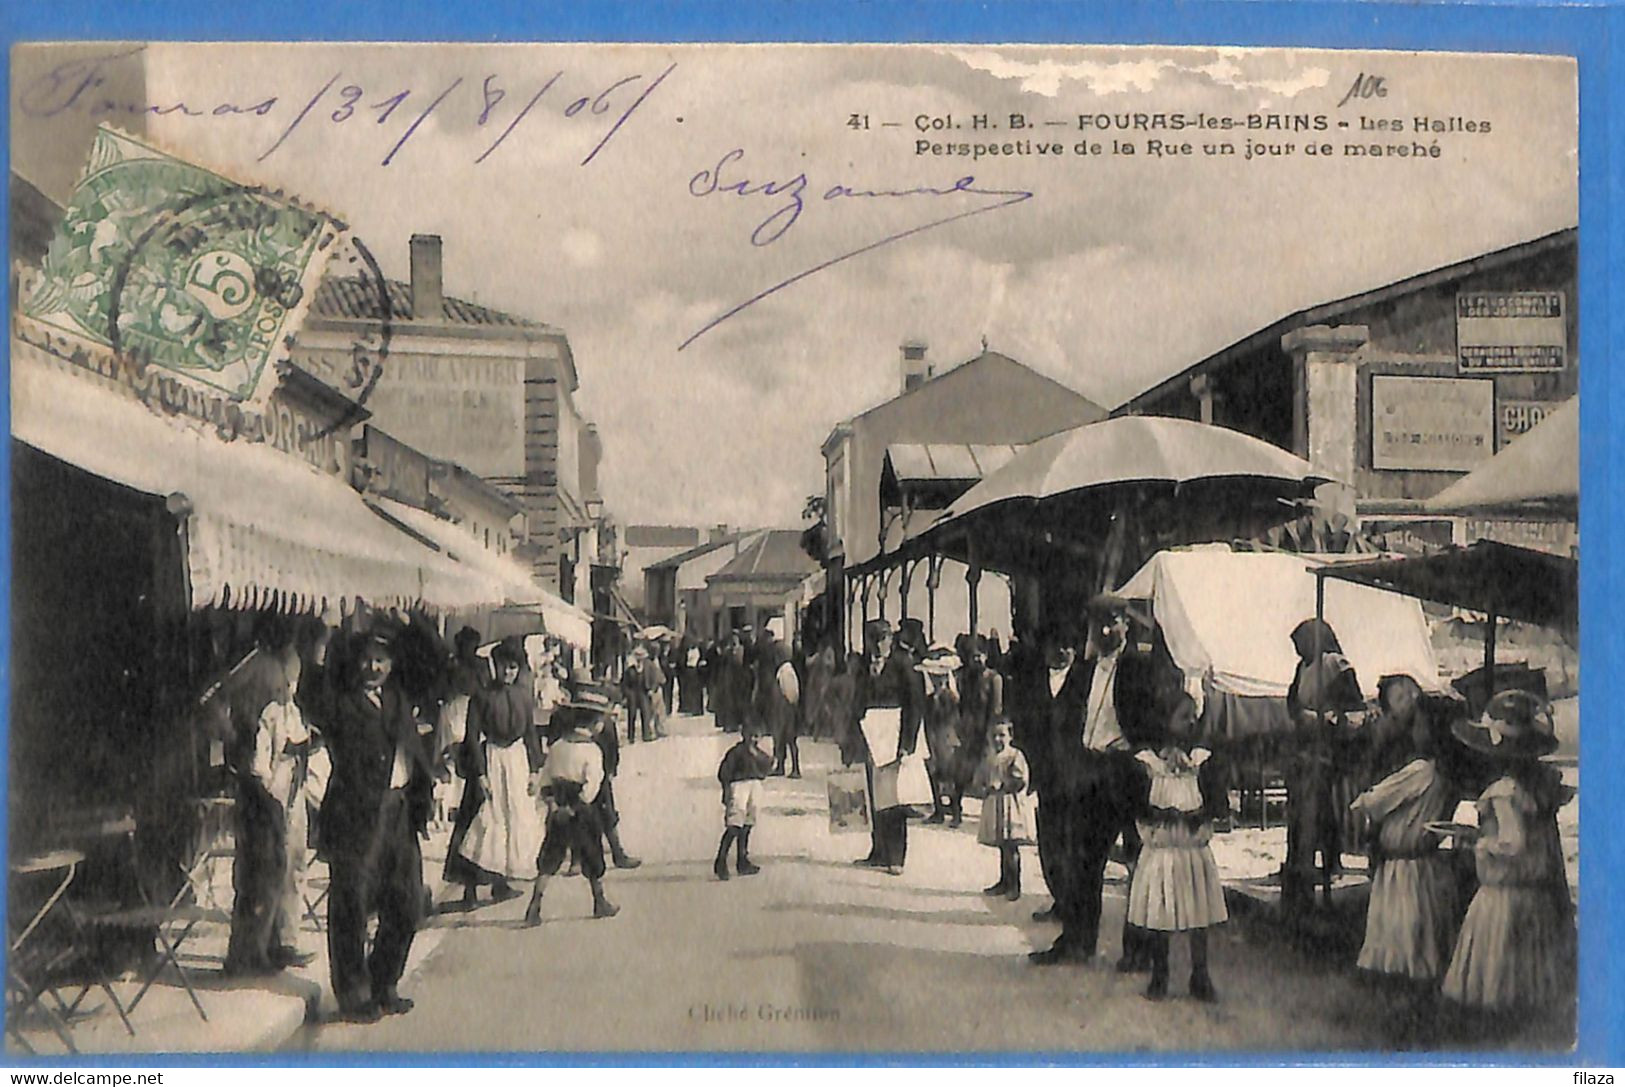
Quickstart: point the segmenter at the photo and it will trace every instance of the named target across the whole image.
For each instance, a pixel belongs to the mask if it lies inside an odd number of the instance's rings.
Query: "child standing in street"
[[[977,770],[975,783],[983,797],[978,833],[979,843],[997,848],[1000,854],[1000,877],[997,883],[985,889],[984,894],[1016,901],[1021,897],[1020,846],[1030,842],[1030,815],[1026,793],[1030,776],[1025,756],[1013,744],[1012,726],[1007,722],[999,722],[992,727],[988,739],[988,750]]]
[[[755,729],[747,721],[742,730],[741,739],[725,753],[718,768],[718,780],[721,785],[725,827],[714,864],[714,872],[719,880],[728,880],[727,854],[730,846],[737,843],[736,868],[741,876],[756,874],[761,869],[748,858],[749,836],[756,820],[758,800],[763,781],[773,765],[772,756],[757,746]]]
[[[1208,969],[1207,928],[1227,921],[1228,916],[1216,861],[1210,847],[1214,819],[1227,814],[1228,796],[1208,749],[1192,746],[1196,734],[1197,708],[1189,693],[1179,692],[1170,708],[1165,745],[1159,751],[1141,750],[1135,757],[1144,774],[1137,823],[1144,844],[1133,876],[1128,899],[1128,923],[1149,931],[1148,946],[1152,961],[1152,977],[1144,996],[1158,1001],[1167,995],[1171,933],[1189,932],[1191,955],[1190,996],[1209,1003],[1217,998]]]

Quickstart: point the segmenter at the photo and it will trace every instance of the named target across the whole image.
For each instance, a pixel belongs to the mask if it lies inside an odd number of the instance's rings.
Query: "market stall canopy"
[[[1483,539],[1467,547],[1450,548],[1431,555],[1359,562],[1333,567],[1324,574],[1329,578],[1381,588],[1425,600],[1560,629],[1575,630],[1578,622],[1578,562],[1574,559]]]
[[[1189,420],[1148,416],[1125,416],[1066,430],[1031,443],[1006,464],[970,489],[946,510],[937,524],[1010,500],[1053,498],[1075,492],[1133,483],[1164,483],[1179,487],[1200,480],[1246,479],[1277,484],[1281,495],[1297,496],[1309,482],[1324,482],[1308,462],[1270,444],[1233,430]]]
[[[1216,691],[1244,698],[1285,698],[1298,663],[1289,635],[1299,623],[1316,615],[1314,568],[1325,565],[1340,570],[1345,564],[1280,553],[1236,552],[1218,546],[1159,552],[1116,592],[1120,597],[1149,601],[1174,662],[1191,683],[1208,681]],[[1327,585],[1325,614],[1368,697],[1375,697],[1378,679],[1388,674],[1409,674],[1429,690],[1443,690],[1426,620],[1416,599],[1357,584],[1342,582]]]
[[[1579,412],[1577,396],[1562,404],[1530,431],[1424,504],[1427,511],[1445,513],[1518,513],[1547,515],[1570,519],[1577,517],[1579,482]]]
[[[514,559],[490,551],[452,522],[420,509],[380,496],[373,496],[367,501],[411,531],[423,537],[452,559],[476,569],[501,587],[505,597],[505,610],[525,610],[539,613],[546,631],[575,646],[587,649],[591,644],[591,616],[563,600],[557,593],[536,581],[530,572]]]
[[[13,337],[11,363],[12,437],[50,456],[137,491],[174,499],[187,528],[186,551],[193,606],[212,604],[305,610],[342,597],[358,596],[375,605],[463,609],[503,602],[503,588],[490,578],[437,553],[383,520],[342,480],[260,443],[222,441],[198,424],[161,416],[105,387],[40,359]]]

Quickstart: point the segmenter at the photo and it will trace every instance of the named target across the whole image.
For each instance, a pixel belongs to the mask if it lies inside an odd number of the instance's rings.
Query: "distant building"
[[[649,565],[698,546],[707,538],[706,531],[700,527],[677,525],[649,525],[629,524],[622,531],[622,563],[625,574],[622,587],[622,594],[629,605],[641,612],[645,602],[644,572]]]
[[[862,616],[934,618],[932,636],[945,641],[969,629],[969,592],[964,565],[944,563],[934,592],[923,575],[905,587],[899,574],[893,572],[870,600],[857,599],[844,574],[896,544],[915,522],[899,514],[903,495],[918,496],[928,491],[962,493],[1014,446],[1106,417],[1106,410],[1073,390],[1004,355],[989,350],[941,374],[934,373],[924,345],[909,342],[901,347],[900,395],[836,425],[823,445],[826,478],[821,539],[825,577],[821,624],[844,635],[844,645],[856,646]],[[978,626],[1009,633],[1008,595],[978,586]],[[945,459],[940,475],[932,450],[941,450]],[[893,479],[883,495],[889,452]]]
[[[747,626],[758,632],[772,619],[783,620],[782,636],[787,643],[800,632],[804,608],[818,595],[822,578],[820,565],[802,550],[800,529],[775,529],[759,532],[743,543],[734,557],[706,579],[706,602],[710,618],[710,636],[719,637]]]
[[[1578,393],[1577,230],[1570,228],[1289,315],[1160,382],[1118,408],[1116,414],[1148,414],[1198,419],[1243,431],[1298,454],[1345,487],[1341,512],[1358,516],[1360,532],[1384,547],[1406,551],[1485,537],[1567,553],[1575,541],[1573,523],[1452,518],[1426,514],[1421,503],[1533,427],[1548,411]]]
[[[718,535],[705,543],[648,564],[644,570],[643,614],[649,623],[665,625],[676,631],[698,638],[715,638],[718,634],[708,598],[708,579],[728,565],[760,531]]]
[[[589,605],[593,590],[593,565],[600,565],[598,465],[603,453],[596,429],[584,420],[573,400],[579,383],[570,345],[564,331],[446,295],[443,290],[441,239],[430,234],[411,238],[411,282],[385,281],[382,288],[358,271],[322,282],[294,346],[295,364],[364,402],[378,426],[434,459],[457,463],[518,500],[525,517],[516,552],[541,581],[569,601]],[[387,325],[388,341],[381,367],[373,367]]]

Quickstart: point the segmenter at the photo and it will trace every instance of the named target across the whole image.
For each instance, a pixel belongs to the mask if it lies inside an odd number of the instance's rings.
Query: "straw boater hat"
[[[933,646],[922,661],[916,666],[917,670],[928,675],[952,675],[961,665],[961,661],[953,650],[944,645],[938,644]]]
[[[1451,729],[1458,740],[1478,752],[1500,759],[1517,759],[1538,758],[1552,753],[1558,746],[1550,710],[1546,702],[1532,693],[1520,690],[1508,690],[1495,695],[1490,701],[1481,720],[1458,720]]]

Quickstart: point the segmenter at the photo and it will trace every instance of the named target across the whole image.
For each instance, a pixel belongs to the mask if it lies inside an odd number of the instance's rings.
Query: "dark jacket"
[[[878,765],[885,765],[915,750],[922,724],[925,696],[923,676],[914,669],[912,659],[905,652],[895,651],[882,665],[878,674],[872,671],[868,662],[860,658],[856,663],[851,710],[854,726],[848,731],[848,750],[842,753],[850,764],[869,756]],[[892,708],[901,709],[901,725],[898,750],[894,752],[869,752],[859,723],[870,708]]]
[[[1037,667],[1029,666],[1025,676],[1013,681],[1020,690],[1012,720],[1015,743],[1027,758],[1034,792],[1043,795],[1076,776],[1082,753],[1082,737],[1093,670],[1092,663],[1075,659],[1057,695],[1050,692],[1048,667],[1039,662]]]
[[[719,783],[725,786],[742,780],[760,780],[765,778],[772,765],[772,757],[758,748],[752,743],[742,739],[727,751],[719,764],[718,773]]]
[[[539,735],[533,720],[534,702],[529,684],[519,682],[508,684],[493,683],[471,696],[465,743],[467,747],[466,763],[476,776],[487,772],[485,742],[504,748],[516,742],[524,744],[530,767],[534,770],[541,768],[543,755]]]
[[[407,789],[414,798],[414,818],[421,826],[427,815],[426,807],[415,799],[428,789],[432,770],[406,696],[390,682],[380,690],[380,706],[375,706],[357,686],[338,691],[324,683],[320,719],[331,755],[332,775],[320,812],[322,841],[327,847],[339,849],[363,847],[373,831],[385,792],[389,787],[397,747],[405,749],[412,769]]]

